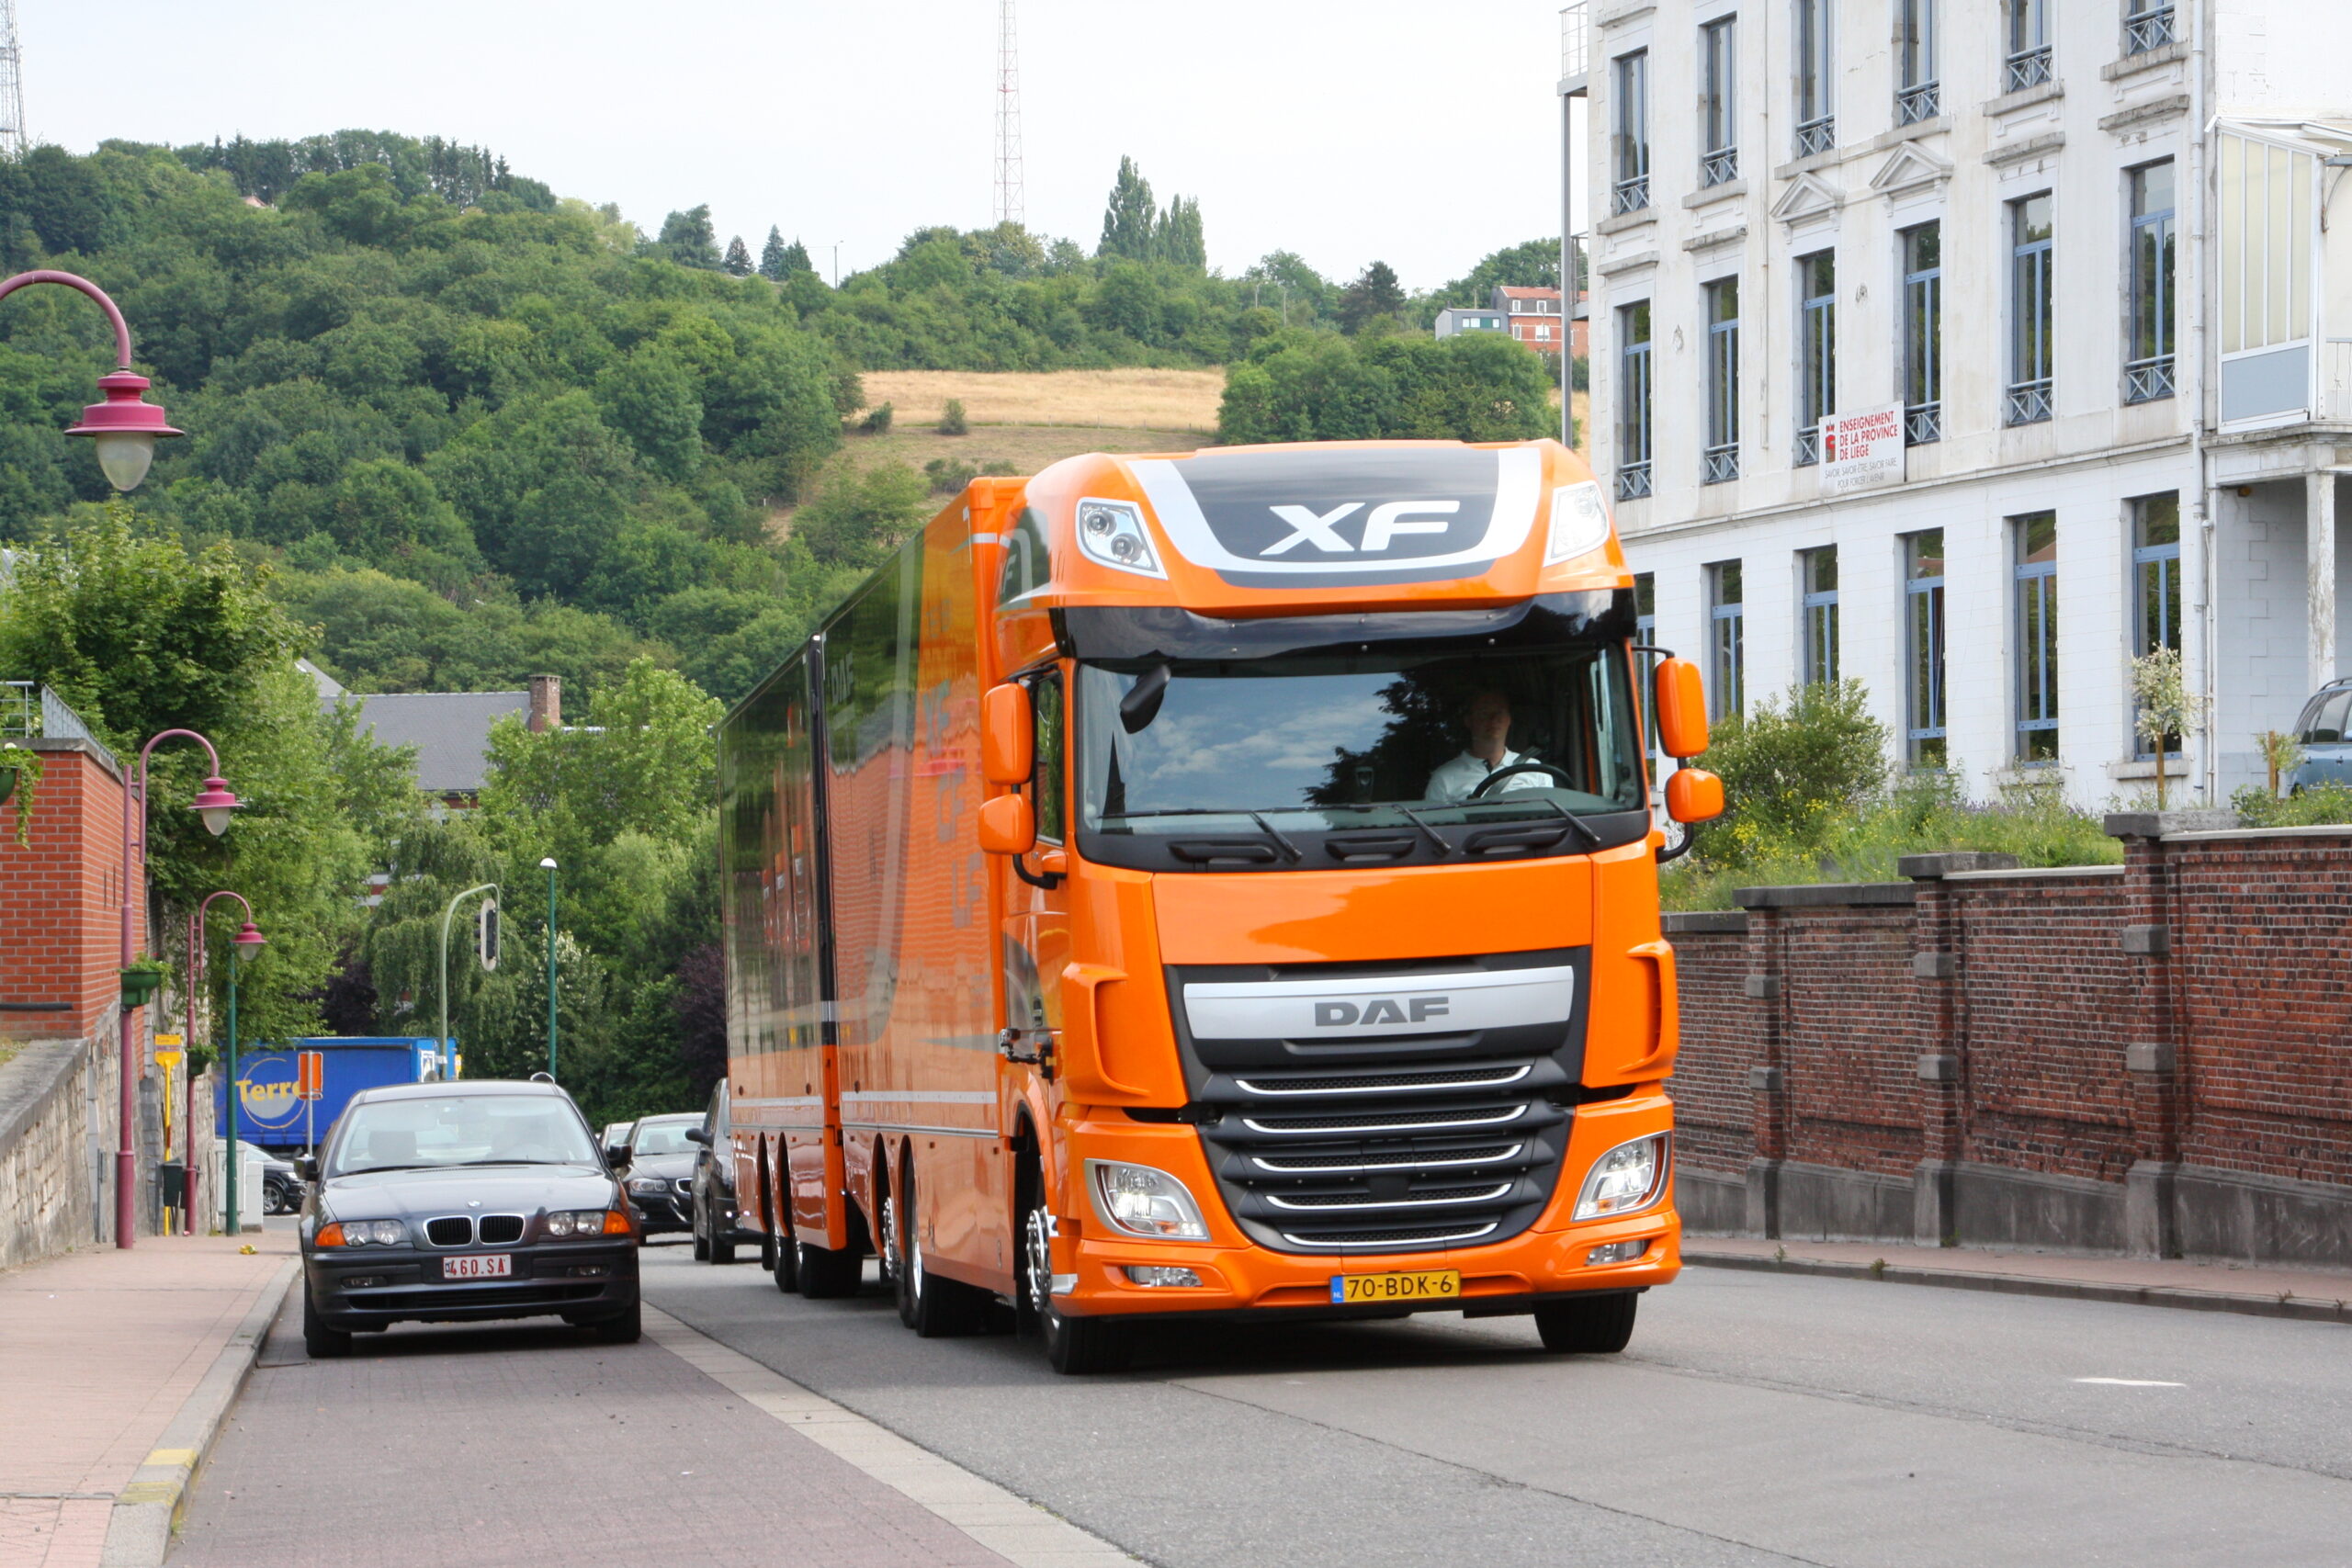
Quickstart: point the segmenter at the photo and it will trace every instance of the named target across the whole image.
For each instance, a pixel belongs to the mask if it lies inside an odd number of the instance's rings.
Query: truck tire
[[[1545,1349],[1557,1353],[1613,1354],[1622,1351],[1629,1342],[1635,1320],[1638,1298],[1633,1292],[1623,1292],[1537,1304],[1532,1314]]]
[[[793,1294],[798,1292],[798,1251],[791,1232],[786,1228],[775,1240],[774,1247],[775,1258],[774,1273],[776,1288],[781,1293]]]
[[[1130,1325],[1117,1320],[1064,1314],[1054,1303],[1051,1290],[1050,1219],[1044,1199],[1042,1178],[1034,1175],[1025,1185],[1030,1195],[1023,1224],[1021,1259],[1021,1308],[1024,1325],[1041,1339],[1049,1366],[1059,1374],[1077,1375],[1115,1371],[1126,1366],[1130,1348]]]
[[[331,1328],[319,1314],[306,1285],[303,1301],[303,1337],[306,1354],[311,1359],[341,1359],[349,1355],[352,1348],[352,1337],[350,1333]]]
[[[964,1282],[937,1274],[927,1267],[919,1225],[914,1170],[910,1161],[902,1168],[896,1217],[898,1229],[895,1291],[900,1320],[920,1337],[932,1338],[972,1334],[979,1330],[994,1297]]]
[[[863,1281],[862,1258],[854,1247],[836,1250],[811,1246],[804,1242],[796,1242],[797,1255],[795,1267],[799,1292],[807,1299],[830,1299],[855,1295]]]

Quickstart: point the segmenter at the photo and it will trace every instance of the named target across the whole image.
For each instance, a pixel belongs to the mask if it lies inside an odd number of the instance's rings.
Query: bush
[[[948,399],[945,403],[937,430],[941,435],[956,436],[967,434],[969,426],[965,406],[959,399]]]
[[[930,485],[913,469],[905,464],[885,463],[861,474],[844,467],[835,467],[816,499],[800,510],[794,519],[793,534],[820,563],[869,570],[881,562],[897,545],[924,521],[929,510]]]
[[[1722,776],[1729,807],[1724,818],[1704,830],[1700,853],[1716,866],[1747,865],[1754,857],[1817,849],[1883,786],[1890,732],[1867,712],[1867,692],[1860,681],[1793,687],[1782,701],[1763,700],[1745,717],[1735,716],[1718,723],[1702,764]]]
[[[866,434],[887,434],[891,427],[894,416],[893,403],[886,400],[869,412],[860,426]]]
[[[2231,801],[2245,827],[2261,828],[2342,824],[2352,823],[2352,784],[2328,784],[2306,788],[2282,799],[2258,785],[2249,785],[2234,793]]]
[[[970,464],[949,458],[934,458],[926,463],[923,470],[929,480],[932,492],[935,494],[951,494],[960,491],[978,476],[978,470]]]

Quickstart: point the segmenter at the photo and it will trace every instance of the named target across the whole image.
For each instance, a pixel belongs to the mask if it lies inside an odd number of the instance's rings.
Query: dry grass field
[[[1075,426],[1205,433],[1214,430],[1224,385],[1223,369],[1126,369],[1037,373],[989,373],[950,371],[868,371],[861,376],[869,406],[891,402],[898,427],[936,425],[948,399],[961,400],[972,425]]]

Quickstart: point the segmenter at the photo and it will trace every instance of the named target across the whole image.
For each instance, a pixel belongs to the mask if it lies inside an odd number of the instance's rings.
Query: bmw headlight
[[[1650,1205],[1660,1194],[1667,1168],[1668,1134],[1657,1134],[1631,1141],[1610,1150],[1595,1162],[1583,1185],[1573,1217],[1577,1220],[1602,1218],[1626,1213]]]
[[[1207,1240],[1208,1231],[1199,1207],[1186,1187],[1175,1178],[1155,1168],[1119,1162],[1089,1159],[1087,1167],[1097,1212],[1108,1225],[1128,1235],[1157,1240]]]
[[[374,1245],[397,1246],[408,1240],[404,1223],[395,1220],[358,1220],[343,1222],[332,1228],[340,1230],[340,1242],[327,1244],[352,1247]]]
[[[1590,479],[1555,489],[1552,497],[1545,565],[1556,565],[1599,549],[1605,544],[1610,531],[1610,520],[1598,483]]]
[[[1167,574],[1159,564],[1139,509],[1131,502],[1088,499],[1080,501],[1077,507],[1077,536],[1082,553],[1096,562],[1116,570],[1164,580]]]
[[[637,1177],[629,1179],[626,1185],[631,1193],[649,1195],[662,1194],[668,1190],[669,1184],[666,1179],[651,1177]]]
[[[626,1216],[616,1211],[594,1210],[552,1212],[546,1215],[542,1224],[542,1235],[545,1239],[557,1240],[598,1236],[608,1234],[629,1234]],[[616,1227],[609,1221],[617,1217],[622,1223]]]

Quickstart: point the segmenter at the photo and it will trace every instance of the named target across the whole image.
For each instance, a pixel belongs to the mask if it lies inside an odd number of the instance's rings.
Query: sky
[[[668,211],[707,202],[720,240],[741,232],[756,254],[771,223],[806,243],[820,270],[850,272],[889,258],[909,231],[932,224],[982,228],[993,220],[997,8],[993,0],[621,4],[614,0],[17,0],[28,126],[34,139],[85,152],[107,137],[178,144],[241,134],[262,140],[358,127],[485,146],[563,195],[612,203],[650,233]],[[1133,154],[1161,200],[1180,192],[1202,202],[1211,265],[1233,275],[1278,247],[1341,279],[1384,259],[1415,289],[1460,276],[1488,251],[1559,231],[1558,6],[1535,0],[1018,0],[1027,224],[1093,249],[1119,156]]]

